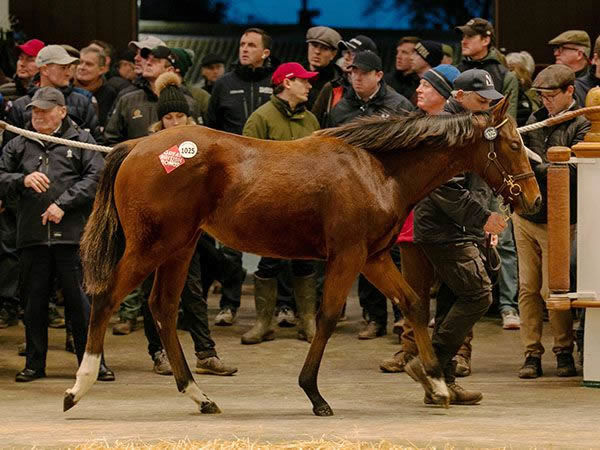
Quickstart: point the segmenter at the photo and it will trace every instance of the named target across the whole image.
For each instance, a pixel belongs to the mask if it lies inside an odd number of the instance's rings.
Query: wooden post
[[[566,163],[570,158],[571,152],[568,147],[551,147],[546,154],[551,165],[548,169],[547,201],[548,209],[547,224],[548,234],[548,278],[550,294],[547,304],[548,309],[570,309],[570,300],[564,295],[569,291],[570,281],[570,210],[569,169]]]

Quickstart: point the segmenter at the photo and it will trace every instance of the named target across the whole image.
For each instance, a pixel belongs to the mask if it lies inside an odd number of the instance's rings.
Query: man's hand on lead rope
[[[506,223],[502,215],[495,212],[492,212],[488,218],[483,228],[486,232],[497,235],[501,233],[506,227]]]

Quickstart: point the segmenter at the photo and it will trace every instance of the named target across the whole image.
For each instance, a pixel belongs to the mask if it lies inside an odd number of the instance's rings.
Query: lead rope
[[[72,147],[76,147],[84,149],[106,153],[108,153],[113,149],[111,147],[75,141],[39,133],[29,130],[22,129],[9,124],[4,121],[0,121],[0,129],[4,129],[31,139],[46,141]]]
[[[542,128],[559,124],[570,120],[578,116],[588,113],[600,112],[600,106],[594,106],[592,107],[586,107],[582,108],[572,111],[568,111],[553,117],[548,118],[540,122],[535,123],[517,128],[517,131],[522,134]]]

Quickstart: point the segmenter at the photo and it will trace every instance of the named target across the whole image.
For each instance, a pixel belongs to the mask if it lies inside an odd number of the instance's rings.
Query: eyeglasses
[[[550,102],[554,100],[557,96],[563,92],[564,91],[558,90],[553,93],[549,94],[549,93],[538,92],[537,94],[539,99],[544,100]]]
[[[556,52],[561,53],[565,50],[577,51],[577,52],[582,50],[579,49],[574,47],[570,47],[563,45],[559,46],[557,46],[553,47],[553,52]]]

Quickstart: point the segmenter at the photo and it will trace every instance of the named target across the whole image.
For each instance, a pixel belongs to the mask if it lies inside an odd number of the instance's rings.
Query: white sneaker
[[[220,326],[230,326],[234,324],[237,315],[235,311],[230,308],[223,308],[219,312],[215,318],[215,325]]]
[[[509,310],[502,313],[503,329],[508,330],[516,330],[520,329],[520,320],[519,316],[516,311]]]

